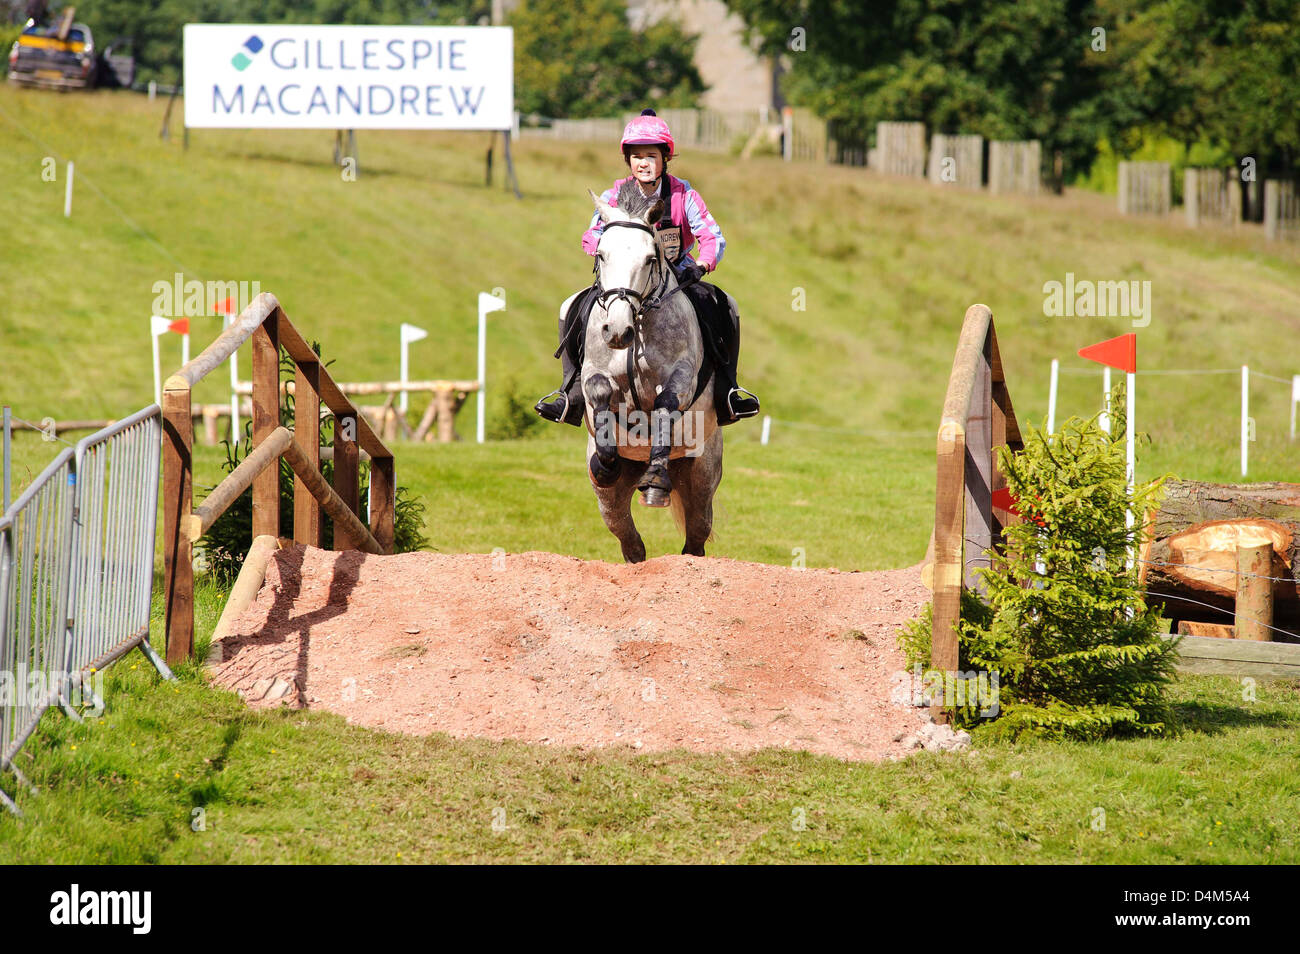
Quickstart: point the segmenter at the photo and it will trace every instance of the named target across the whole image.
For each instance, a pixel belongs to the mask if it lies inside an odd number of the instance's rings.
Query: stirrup
[[[555,389],[547,394],[534,405],[534,409],[542,418],[555,423],[561,423],[567,418],[569,409],[569,398],[567,392],[560,389]],[[561,397],[563,402],[560,410],[556,411],[556,402],[547,400],[557,394]]]
[[[730,389],[727,395],[727,409],[733,421],[754,416],[759,413],[760,405],[759,398],[747,389],[737,386]],[[743,394],[749,396],[736,399],[736,394]]]

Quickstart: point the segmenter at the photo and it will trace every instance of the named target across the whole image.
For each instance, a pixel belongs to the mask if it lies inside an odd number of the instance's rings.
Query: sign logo
[[[252,35],[245,42],[242,49],[232,58],[231,62],[237,70],[242,72],[253,62],[252,58],[263,48],[263,43],[257,35]],[[243,51],[248,50],[248,55]]]

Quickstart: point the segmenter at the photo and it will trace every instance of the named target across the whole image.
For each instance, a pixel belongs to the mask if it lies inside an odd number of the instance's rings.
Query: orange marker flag
[[[1078,350],[1078,356],[1131,373],[1136,373],[1136,333],[1128,333]]]

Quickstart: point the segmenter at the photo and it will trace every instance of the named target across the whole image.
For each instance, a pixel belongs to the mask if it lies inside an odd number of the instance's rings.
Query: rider
[[[699,193],[688,182],[666,173],[667,162],[675,156],[675,143],[666,123],[648,108],[626,125],[621,142],[623,158],[632,173],[602,194],[602,200],[616,206],[619,189],[627,183],[636,183],[647,197],[659,192],[667,212],[656,225],[657,237],[680,284],[716,269],[727,243]],[[758,413],[760,401],[747,390],[737,386],[736,379],[739,345],[738,334],[724,295],[714,286],[697,280],[682,291],[692,301],[700,320],[702,334],[717,345],[712,351],[721,359],[715,363],[715,405],[720,426]],[[577,371],[576,341],[584,337],[580,329],[569,335],[574,321],[584,326],[597,297],[595,286],[578,296],[561,324],[563,384],[538,402],[534,409],[545,419],[581,425],[585,406]],[[581,241],[584,251],[594,257],[604,225],[597,211]],[[699,263],[690,256],[698,239]]]

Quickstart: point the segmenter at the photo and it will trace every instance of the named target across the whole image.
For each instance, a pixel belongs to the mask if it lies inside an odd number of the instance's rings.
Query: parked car
[[[48,25],[29,25],[14,44],[8,56],[8,79],[17,85],[65,90],[91,88],[97,85],[129,87],[134,80],[135,70],[134,58],[118,52],[127,42],[125,38],[117,40],[101,56],[97,50],[90,28],[82,23],[72,23],[67,29],[56,23]]]

